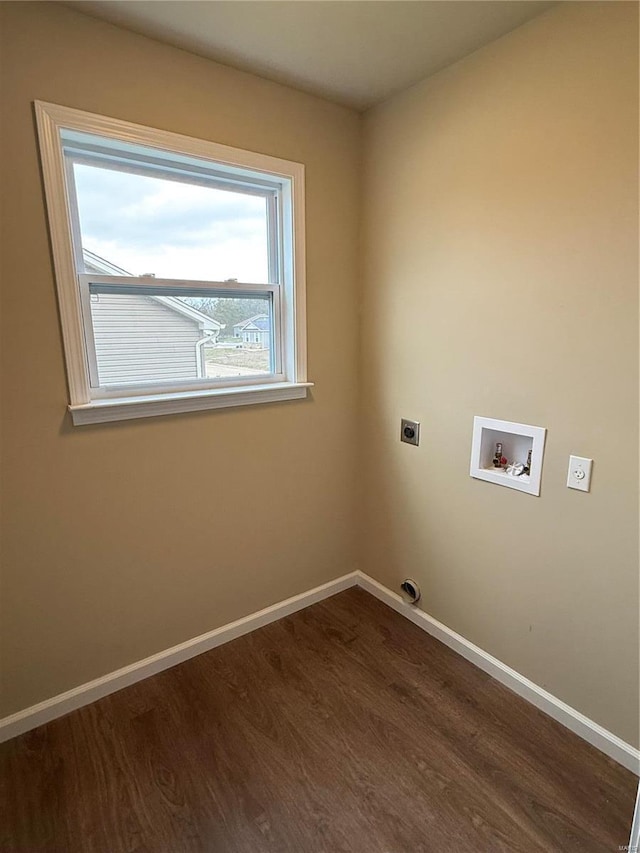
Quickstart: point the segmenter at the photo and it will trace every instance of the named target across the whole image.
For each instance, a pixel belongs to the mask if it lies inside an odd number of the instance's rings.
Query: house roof
[[[176,297],[152,295],[148,297],[164,305],[178,313],[197,323],[199,327],[205,334],[210,332],[219,331],[224,325],[208,315],[186,304]],[[115,265],[93,252],[83,248],[83,258],[87,271],[105,275],[114,275],[130,277],[136,277],[131,273]]]
[[[152,298],[162,303],[177,312],[197,322],[201,328],[207,331],[216,331],[224,328],[224,324],[192,307],[185,304],[178,297],[173,297],[153,296]]]
[[[98,255],[86,249],[83,249],[83,257],[86,268],[88,272],[93,272],[105,275],[133,276],[131,273],[115,265]]]
[[[257,331],[264,332],[270,330],[270,325],[269,318],[265,316],[264,318],[259,318],[253,321],[249,324],[243,327],[242,331]]]
[[[234,324],[233,328],[242,331],[250,329],[253,330],[267,331],[270,327],[269,322],[269,318],[267,314],[258,314],[248,319],[241,321],[238,323]]]

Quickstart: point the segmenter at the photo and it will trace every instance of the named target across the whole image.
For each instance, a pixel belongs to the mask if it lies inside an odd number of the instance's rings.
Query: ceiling
[[[67,3],[83,12],[198,54],[363,111],[506,33],[551,7],[555,3],[532,0],[194,0],[83,0]]]

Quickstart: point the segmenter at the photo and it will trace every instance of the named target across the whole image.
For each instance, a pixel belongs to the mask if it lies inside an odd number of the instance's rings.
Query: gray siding
[[[147,382],[156,380],[195,379],[198,375],[195,344],[202,336],[197,323],[152,298],[137,295],[101,294],[91,305],[100,385],[127,382]]]

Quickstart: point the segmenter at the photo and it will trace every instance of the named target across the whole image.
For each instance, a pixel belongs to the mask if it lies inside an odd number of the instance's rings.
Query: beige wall
[[[568,3],[556,8],[371,112],[366,118],[364,328],[361,372],[367,429],[363,489],[363,568],[391,587],[409,574],[421,583],[426,611],[631,743],[638,743],[638,346],[637,5],[630,3]],[[536,498],[468,477],[472,419],[477,414],[545,426],[548,430],[541,496]],[[565,488],[569,452],[595,458],[591,494]],[[418,449],[398,442],[400,416],[422,421],[422,443]]]
[[[55,3],[2,3],[3,28],[2,83],[3,116],[2,353],[4,541],[2,615],[4,674],[2,716],[354,569],[354,429],[356,386],[356,235],[360,121],[351,111],[106,25]],[[316,384],[312,400],[77,428],[65,414],[65,376],[31,104],[37,98],[302,162],[307,169],[309,375]]]

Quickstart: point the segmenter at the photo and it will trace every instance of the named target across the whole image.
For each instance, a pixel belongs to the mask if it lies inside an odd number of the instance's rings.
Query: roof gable
[[[267,314],[259,314],[235,324],[232,328],[242,331],[256,330],[263,331],[269,330],[270,326],[269,322],[269,318]]]

